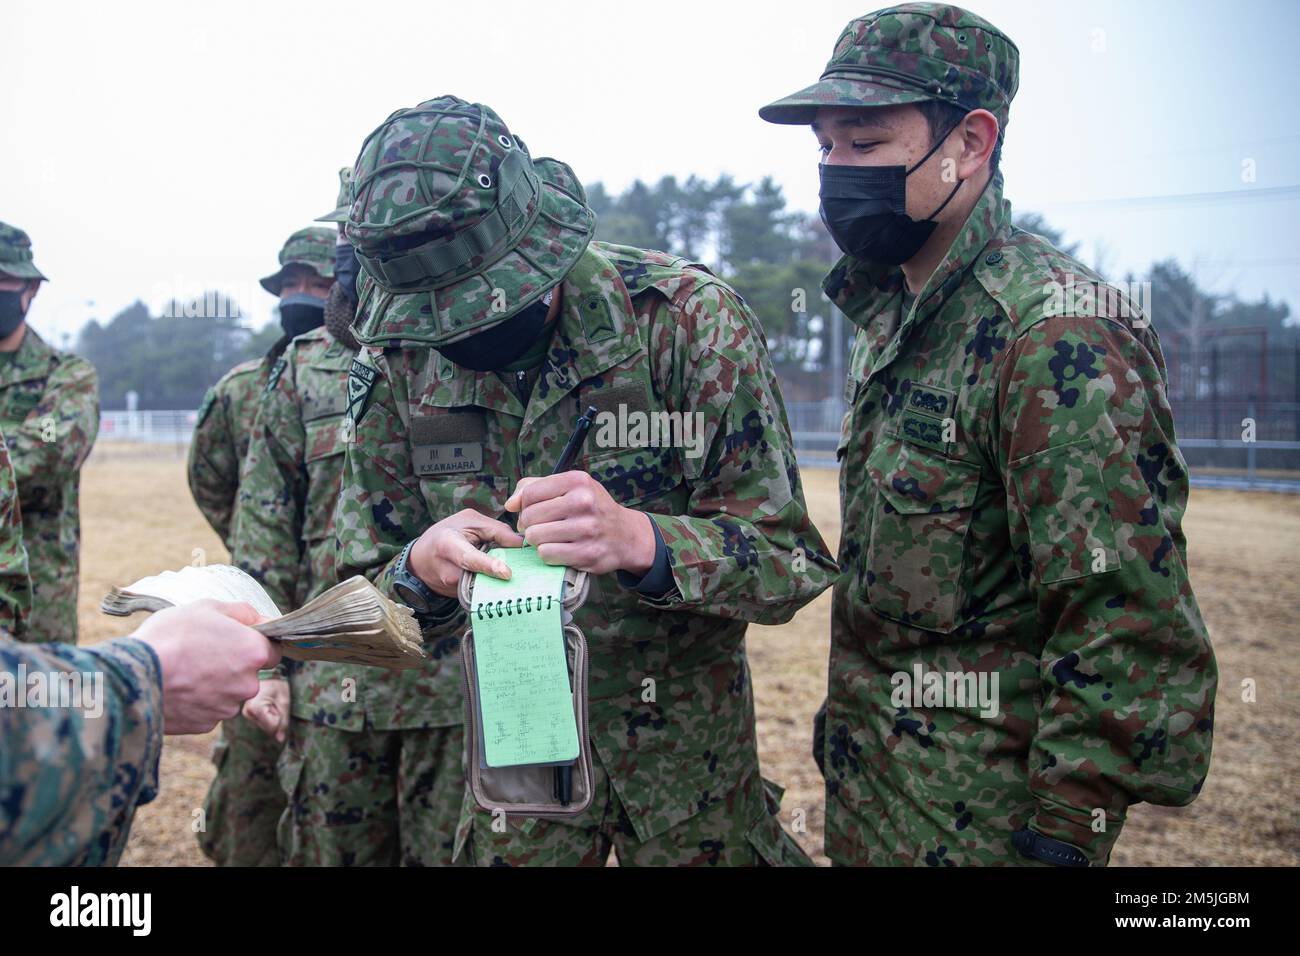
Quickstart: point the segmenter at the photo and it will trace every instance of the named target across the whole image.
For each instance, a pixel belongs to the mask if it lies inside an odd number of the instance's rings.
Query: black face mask
[[[953,198],[963,182],[959,180],[942,204],[925,220],[915,221],[906,214],[906,177],[926,162],[947,138],[945,133],[913,167],[883,166],[820,165],[820,207],[821,217],[832,237],[844,253],[859,259],[891,265],[901,265],[914,257],[933,233],[938,224],[934,219]]]
[[[356,303],[358,299],[357,281],[359,269],[359,264],[354,247],[349,241],[336,246],[334,279],[352,302]]]
[[[513,363],[533,346],[545,328],[547,315],[550,309],[551,295],[549,291],[543,298],[531,304],[498,325],[465,339],[447,345],[435,346],[438,351],[457,366],[479,372],[500,370]]]
[[[24,318],[25,314],[21,299],[25,289],[15,291],[0,291],[0,338],[6,337],[15,331]]]
[[[318,327],[323,324],[325,299],[304,293],[293,293],[281,299],[279,307],[281,325],[286,335],[292,338]]]

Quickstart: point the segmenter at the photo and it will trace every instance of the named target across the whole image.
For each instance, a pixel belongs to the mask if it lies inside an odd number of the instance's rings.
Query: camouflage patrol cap
[[[315,219],[316,222],[322,222],[341,223],[346,221],[349,207],[351,202],[351,186],[352,168],[344,167],[339,170],[339,189],[336,201],[336,207],[331,211]]]
[[[931,3],[908,3],[872,12],[850,22],[841,34],[819,82],[759,109],[760,118],[777,124],[811,124],[819,108],[831,106],[852,107],[896,105],[927,100],[945,101],[968,111],[982,107],[995,115],[1002,129],[1007,123],[1010,103],[1018,87],[1018,47],[991,23],[957,6]]]
[[[0,273],[17,278],[46,280],[46,277],[34,266],[30,239],[24,231],[0,221]]]
[[[527,149],[492,109],[448,95],[396,112],[365,140],[353,170],[352,199],[344,234],[354,245],[369,285],[378,287],[357,323],[357,338],[364,343],[396,339],[432,345],[450,344],[496,325],[535,301],[565,277],[586,248],[594,232],[595,216],[573,171],[559,160],[533,160]]]
[[[292,234],[286,241],[279,254],[280,269],[274,274],[261,279],[259,284],[273,295],[280,295],[285,269],[293,264],[307,266],[325,278],[332,278],[334,273],[336,233],[327,227],[307,227]]]

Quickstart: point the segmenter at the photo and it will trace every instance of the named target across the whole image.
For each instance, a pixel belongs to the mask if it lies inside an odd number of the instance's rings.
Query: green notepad
[[[511,567],[512,579],[506,582],[483,573],[475,576],[471,613],[485,764],[489,767],[568,763],[578,759],[579,748],[561,617],[561,599],[565,567],[545,565],[534,547],[495,549],[491,554]]]

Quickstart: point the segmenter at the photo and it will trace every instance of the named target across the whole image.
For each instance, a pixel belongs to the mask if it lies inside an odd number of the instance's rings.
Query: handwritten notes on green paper
[[[495,549],[491,554],[512,568],[512,580],[505,581],[480,573],[474,579],[472,621],[484,755],[488,767],[565,763],[578,759],[579,748],[561,619],[561,601],[565,568],[546,565],[534,547]]]

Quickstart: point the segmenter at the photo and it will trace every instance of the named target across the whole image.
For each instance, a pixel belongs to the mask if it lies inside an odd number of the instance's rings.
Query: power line
[[[1078,200],[1048,200],[1035,203],[1020,203],[1021,207],[1037,208],[1041,206],[1060,208],[1095,207],[1130,208],[1149,208],[1163,206],[1207,206],[1238,203],[1256,203],[1300,198],[1300,185],[1284,186],[1210,192]]]

